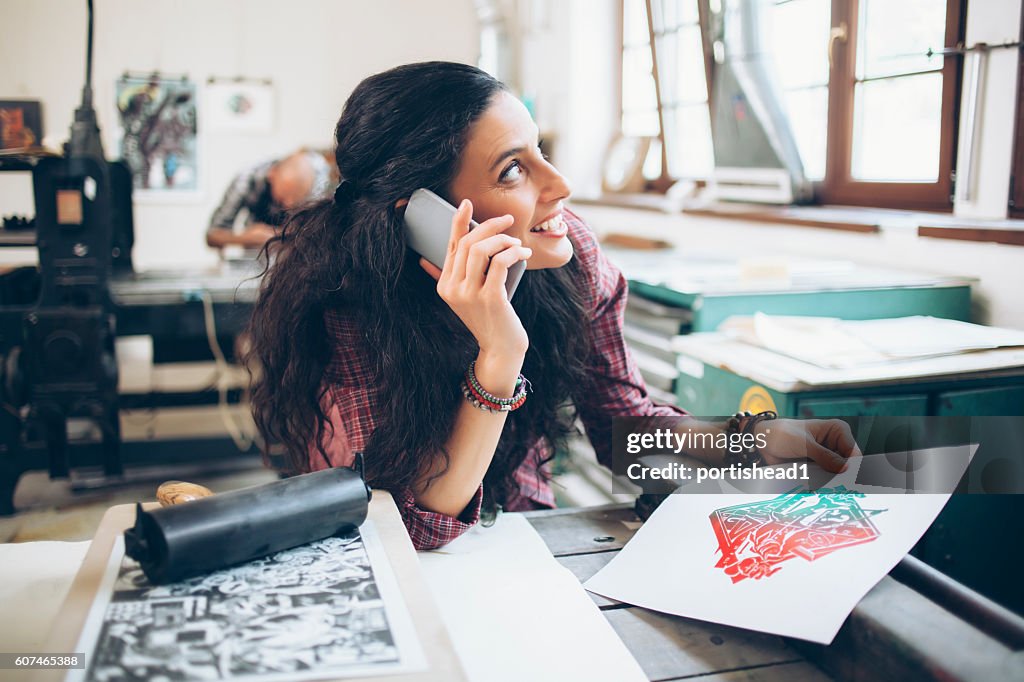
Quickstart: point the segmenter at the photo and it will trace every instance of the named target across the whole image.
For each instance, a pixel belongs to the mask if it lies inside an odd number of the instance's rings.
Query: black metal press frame
[[[0,152],[0,172],[30,172],[35,206],[34,230],[0,231],[0,246],[37,246],[39,265],[0,276],[0,464],[0,516],[14,513],[13,494],[20,477],[25,471],[47,468],[51,478],[70,477],[73,468],[102,467],[102,477],[117,481],[123,474],[125,460],[140,462],[145,457],[164,464],[222,454],[226,439],[188,439],[160,450],[147,442],[137,449],[122,443],[115,339],[118,334],[154,332],[180,338],[184,324],[196,338],[203,315],[202,304],[182,294],[174,301],[159,301],[151,305],[130,295],[119,305],[114,294],[137,285],[145,278],[133,272],[131,257],[133,243],[132,176],[124,162],[106,160],[93,107],[91,82],[93,2],[88,0],[88,32],[85,80],[80,107],[76,110],[70,136],[61,153],[37,148]],[[231,297],[213,300],[225,323],[221,332],[235,336],[247,323],[254,291],[250,289],[248,299],[237,304]],[[69,442],[69,420],[84,420],[94,425],[99,437],[87,437],[78,442]],[[151,395],[149,403],[133,407],[158,407]]]

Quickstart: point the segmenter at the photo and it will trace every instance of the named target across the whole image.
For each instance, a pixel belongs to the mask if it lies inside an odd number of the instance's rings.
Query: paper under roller
[[[125,531],[126,554],[139,562],[151,584],[165,584],[220,569],[328,537],[358,527],[366,519],[370,494],[361,474],[361,455],[353,468],[333,468],[244,489],[215,495],[149,511],[138,505],[135,527]]]

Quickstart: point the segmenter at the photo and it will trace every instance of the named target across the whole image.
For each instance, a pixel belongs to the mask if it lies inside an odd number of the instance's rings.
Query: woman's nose
[[[545,182],[542,193],[542,198],[546,201],[555,201],[567,199],[571,194],[571,188],[566,178],[552,165],[545,161],[547,173],[545,177]]]

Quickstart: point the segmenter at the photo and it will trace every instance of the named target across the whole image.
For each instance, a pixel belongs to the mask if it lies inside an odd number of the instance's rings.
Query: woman
[[[679,416],[685,411],[652,403],[620,332],[627,285],[620,272],[605,259],[588,227],[564,206],[570,187],[538,149],[538,131],[526,109],[496,80],[472,66],[432,61],[399,67],[365,79],[349,97],[336,128],[336,158],[343,180],[334,197],[295,213],[275,242],[276,259],[265,276],[252,324],[253,358],[262,368],[253,390],[254,416],[267,444],[283,444],[290,469],[304,471],[349,464],[356,452],[364,452],[367,482],[393,493],[416,548],[433,548],[448,542],[479,520],[481,508],[519,510],[554,506],[543,465],[572,429],[574,406],[601,461],[609,464],[612,416]],[[410,194],[424,186],[457,205],[444,267],[439,269],[406,249],[401,214]],[[788,436],[763,451],[766,461],[779,461],[779,453],[806,452],[836,471],[856,448],[842,422],[777,422]],[[508,268],[523,259],[528,269],[511,303],[503,287]],[[721,452],[694,453],[708,462],[721,462]],[[471,216],[480,226],[469,232]]]

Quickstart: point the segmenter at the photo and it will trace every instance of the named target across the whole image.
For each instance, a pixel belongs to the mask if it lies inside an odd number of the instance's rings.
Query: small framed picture
[[[41,146],[43,135],[41,105],[39,101],[33,100],[0,100],[0,149],[12,149]]]
[[[270,82],[215,80],[211,79],[206,86],[207,122],[211,131],[230,133],[248,133],[267,134],[274,131],[274,89]]]

